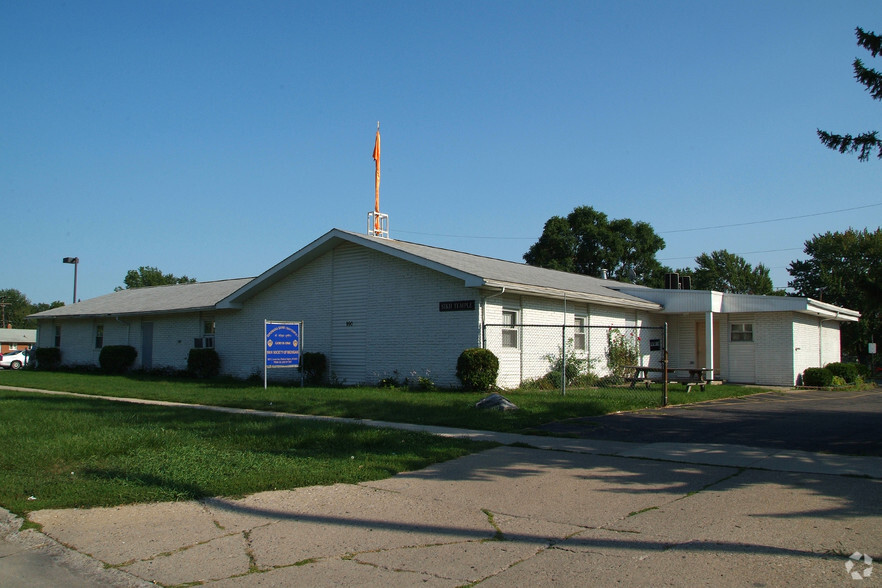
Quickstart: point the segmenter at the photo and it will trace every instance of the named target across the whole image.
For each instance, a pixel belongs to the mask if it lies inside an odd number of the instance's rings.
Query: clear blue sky
[[[0,267],[0,288],[18,288],[34,302],[71,301],[74,268],[61,263],[62,256],[80,257],[78,297],[85,299],[111,292],[131,269],[144,265],[204,281],[257,275],[334,227],[363,233],[373,202],[373,144],[377,121],[382,123],[381,211],[389,214],[392,237],[520,262],[548,218],[587,204],[612,217],[647,221],[668,243],[657,257],[671,267],[689,266],[700,253],[724,249],[770,267],[776,288],[790,279],[786,269],[813,234],[882,225],[882,161],[861,162],[822,147],[816,128],[837,132],[882,131],[882,107],[853,79],[851,64],[856,56],[880,70],[882,63],[855,44],[855,26],[882,33],[882,1],[514,1],[292,2],[30,0],[0,3],[0,185],[4,255]]]

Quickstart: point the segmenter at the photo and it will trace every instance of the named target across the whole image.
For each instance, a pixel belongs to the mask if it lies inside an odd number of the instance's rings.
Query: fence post
[[[565,323],[562,327],[562,362],[561,387],[562,395],[566,395],[566,358],[567,360],[566,351],[566,327]]]
[[[663,357],[662,361],[663,373],[663,388],[662,405],[663,407],[667,406],[668,398],[668,363],[669,359],[668,352],[668,325],[665,321],[663,331]]]

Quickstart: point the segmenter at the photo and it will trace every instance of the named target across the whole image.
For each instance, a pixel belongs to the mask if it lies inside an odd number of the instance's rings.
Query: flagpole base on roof
[[[370,235],[383,238],[389,238],[389,218],[387,214],[372,211],[368,213],[367,222],[367,234]]]

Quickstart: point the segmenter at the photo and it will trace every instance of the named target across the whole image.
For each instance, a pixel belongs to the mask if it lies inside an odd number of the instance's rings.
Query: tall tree
[[[129,270],[124,279],[125,288],[118,286],[115,290],[131,289],[152,286],[156,286],[180,284],[195,283],[196,279],[190,278],[186,276],[177,277],[172,274],[163,274],[158,268],[150,266],[142,266],[135,270]]]
[[[544,230],[538,241],[530,247],[523,257],[528,264],[547,268],[599,277],[604,269],[612,279],[647,285],[661,285],[666,268],[659,263],[654,255],[665,246],[663,239],[657,235],[649,224],[644,222],[634,222],[629,219],[609,220],[606,215],[588,206],[576,207],[567,217],[554,216],[545,223]]]
[[[877,135],[877,131],[866,132],[855,136],[848,134],[842,135],[829,133],[818,129],[817,133],[822,143],[829,148],[837,150],[841,153],[858,152],[858,160],[867,161],[873,150],[877,150],[877,157],[882,160],[882,142]],[[882,74],[873,69],[865,67],[861,59],[857,58],[852,62],[856,80],[867,89],[874,100],[882,100]],[[859,27],[856,30],[857,44],[870,52],[873,58],[877,57],[882,51],[882,37],[872,32],[867,32]]]
[[[874,231],[849,229],[844,232],[827,233],[813,236],[811,240],[805,242],[804,252],[810,257],[804,261],[792,261],[788,270],[794,279],[788,283],[798,294],[859,311],[862,315],[858,324],[846,323],[843,327],[842,347],[846,353],[863,357],[867,351],[867,343],[872,340],[882,343],[882,227]]]
[[[686,271],[693,274],[692,287],[699,290],[712,290],[729,293],[767,295],[775,293],[769,270],[762,263],[754,267],[743,258],[724,249],[715,251],[709,254],[703,253],[694,259],[697,265],[696,269]]]

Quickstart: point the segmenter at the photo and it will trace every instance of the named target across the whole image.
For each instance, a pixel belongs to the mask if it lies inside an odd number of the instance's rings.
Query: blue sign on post
[[[265,355],[264,384],[267,388],[267,372],[269,368],[296,368],[300,366],[300,357],[302,346],[303,322],[281,321],[273,321],[265,320]]]
[[[302,345],[301,337],[302,333],[302,322],[287,322],[265,321],[265,364],[267,368],[295,368],[300,366],[300,352]]]

